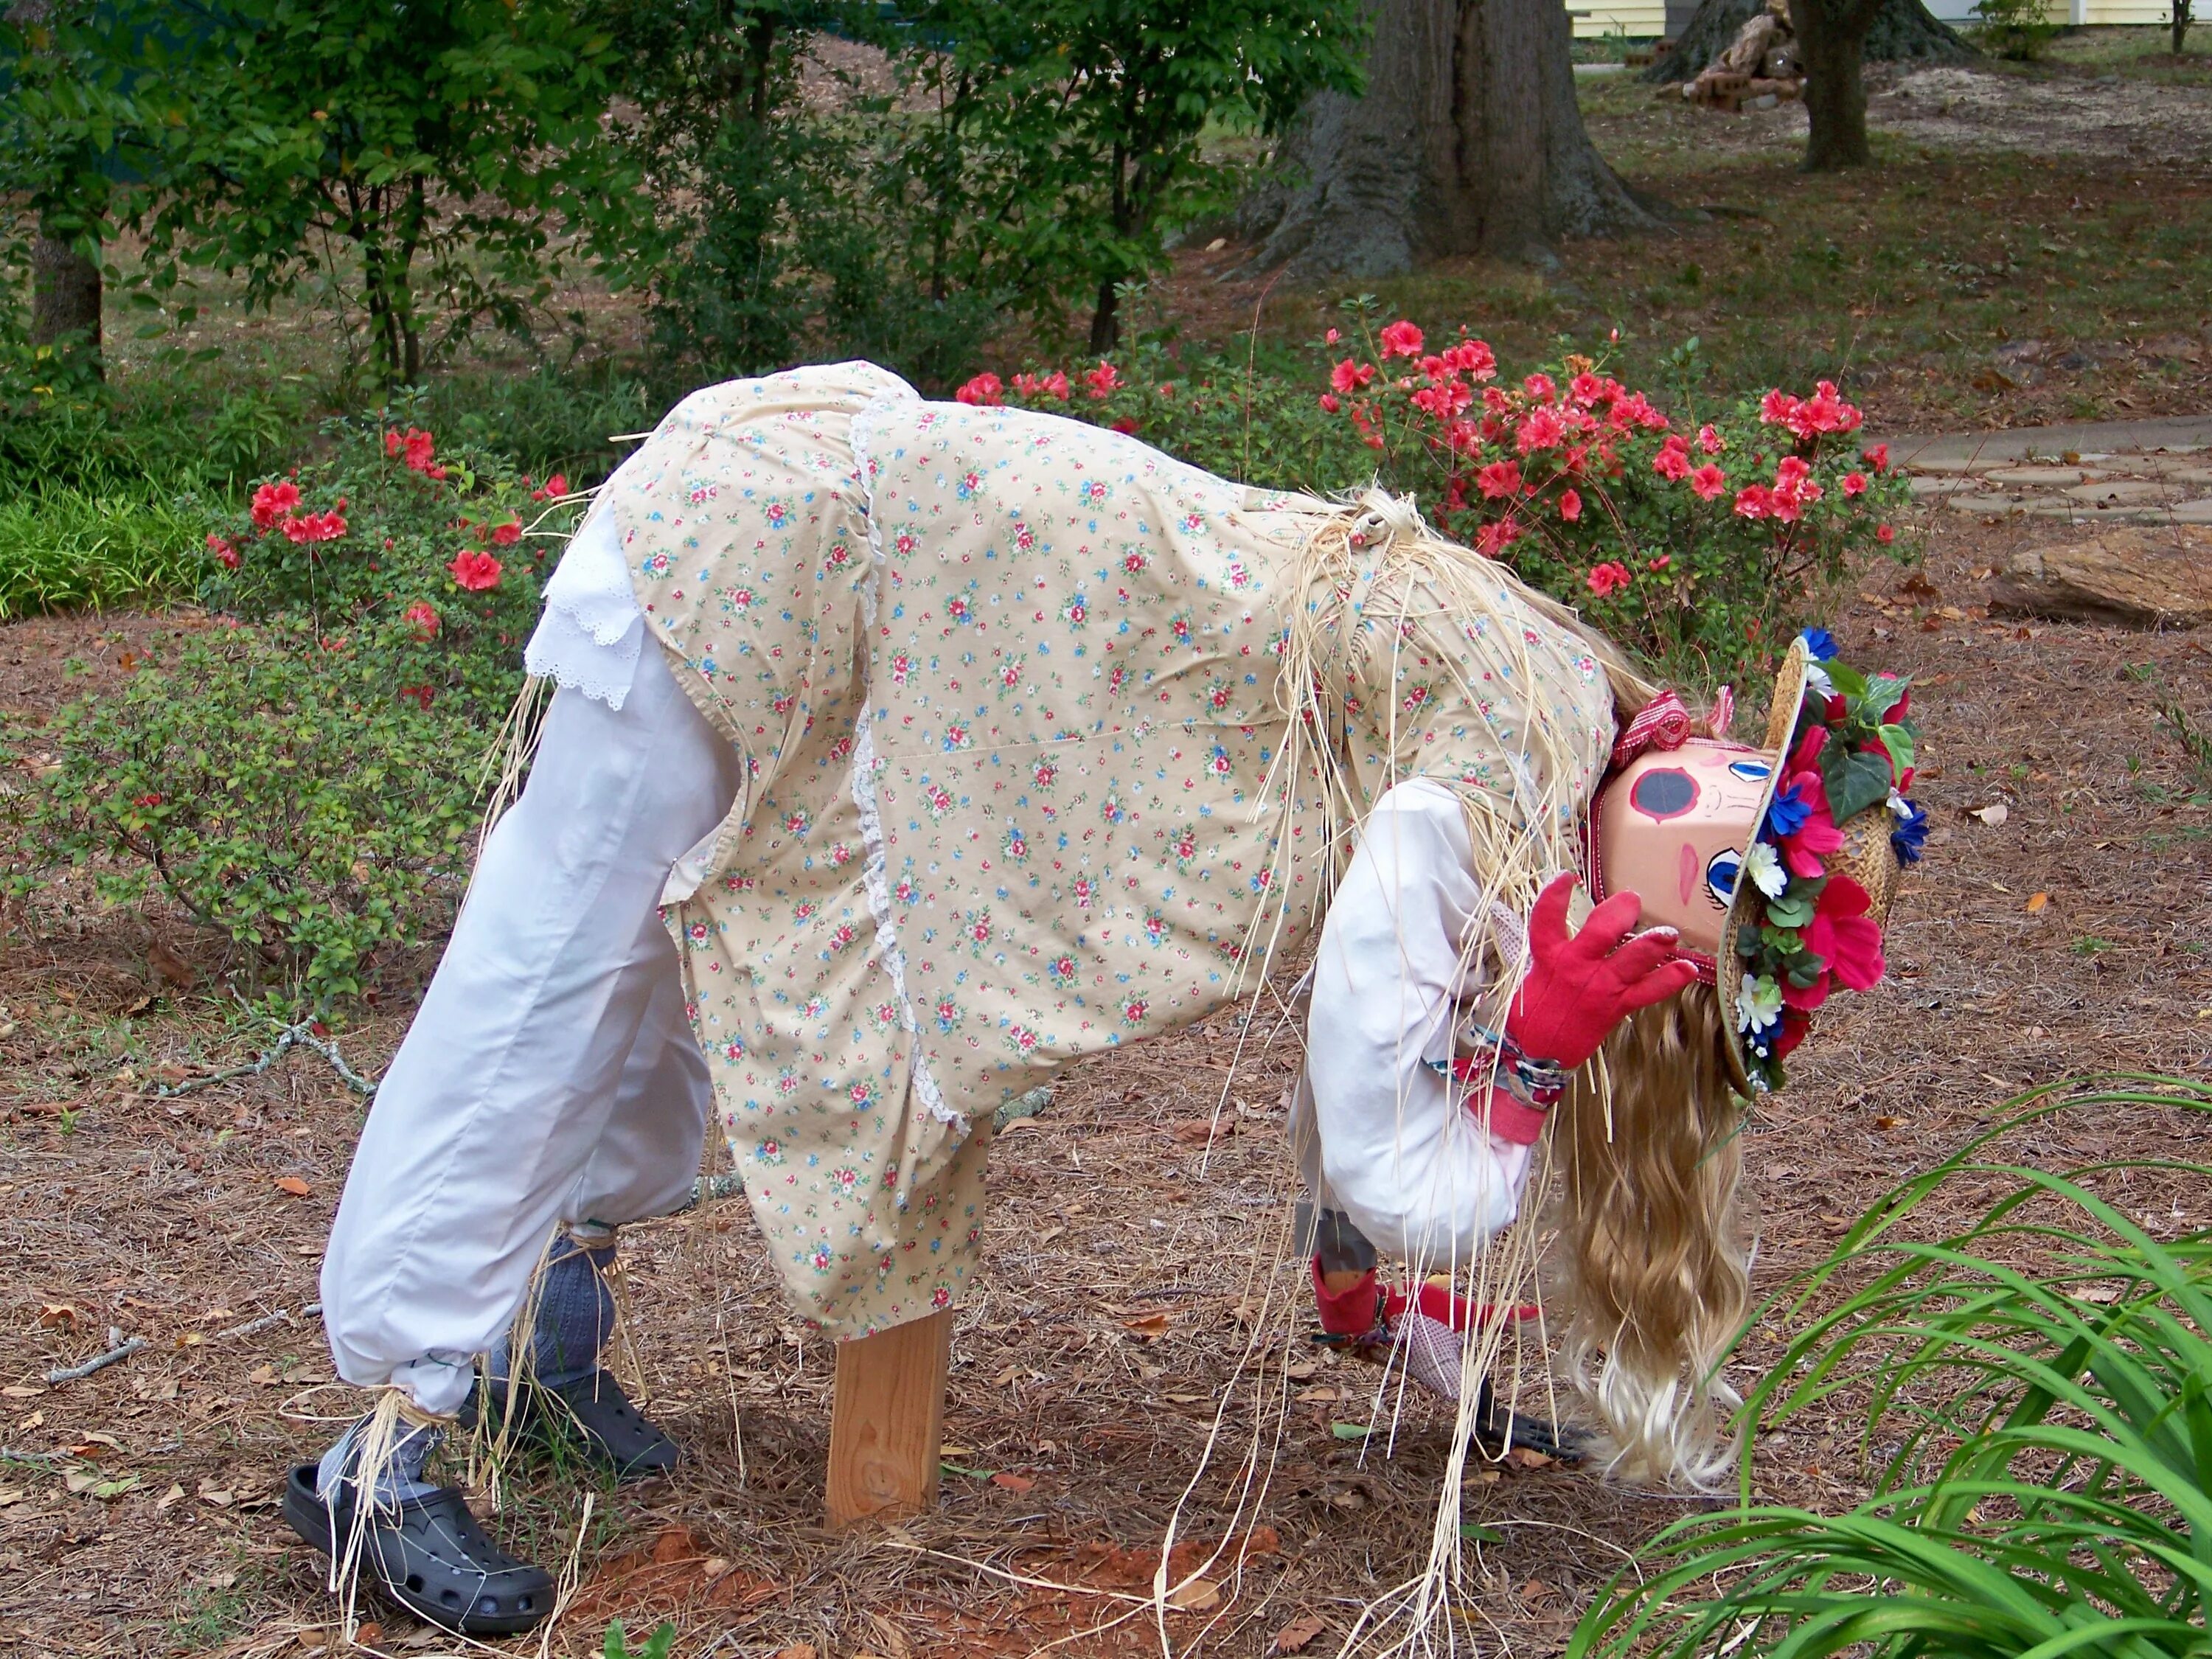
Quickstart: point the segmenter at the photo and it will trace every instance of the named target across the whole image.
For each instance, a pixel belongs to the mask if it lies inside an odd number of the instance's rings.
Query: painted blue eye
[[[1768,763],[1761,760],[1741,760],[1729,763],[1729,772],[1738,779],[1753,782],[1765,782],[1771,775],[1771,769]]]
[[[1731,903],[1741,871],[1741,854],[1735,850],[1724,850],[1713,855],[1707,864],[1705,876],[1708,892],[1719,907],[1724,909]]]

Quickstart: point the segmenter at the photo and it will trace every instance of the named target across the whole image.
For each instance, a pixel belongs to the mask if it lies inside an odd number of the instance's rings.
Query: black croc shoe
[[[1484,1378],[1473,1425],[1474,1440],[1485,1451],[1496,1457],[1517,1446],[1553,1459],[1563,1465],[1574,1466],[1584,1462],[1590,1437],[1586,1431],[1498,1408],[1491,1381]]]
[[[573,1382],[552,1387],[534,1383],[514,1389],[513,1426],[516,1431],[537,1437],[565,1437],[592,1460],[613,1470],[620,1480],[644,1479],[667,1473],[676,1466],[681,1455],[678,1445],[635,1408],[612,1375],[602,1368]],[[495,1413],[507,1407],[509,1395],[505,1384],[481,1382],[462,1416],[472,1421],[483,1397],[489,1396]]]
[[[555,1582],[546,1571],[505,1554],[478,1526],[456,1488],[445,1487],[369,1512],[363,1529],[360,1560],[362,1574],[392,1601],[433,1624],[467,1637],[505,1637],[526,1632],[542,1622],[556,1605]],[[326,1504],[319,1489],[319,1466],[312,1462],[296,1466],[290,1473],[281,1510],[301,1539],[335,1560],[344,1547],[354,1522],[356,1495],[351,1486],[343,1486],[335,1505]]]

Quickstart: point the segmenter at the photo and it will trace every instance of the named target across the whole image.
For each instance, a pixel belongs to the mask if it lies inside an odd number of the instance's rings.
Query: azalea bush
[[[360,992],[390,952],[448,926],[466,874],[489,733],[464,702],[409,694],[432,671],[422,660],[429,646],[403,622],[329,635],[295,618],[261,627],[216,624],[170,662],[138,670],[118,691],[74,703],[43,732],[9,733],[9,757],[33,781],[3,803],[15,830],[6,886],[19,899],[46,890],[64,869],[87,875],[105,903],[135,904],[157,886],[192,918],[240,946],[233,973],[252,983],[279,982],[319,1005]]]
[[[402,947],[443,931],[465,881],[495,733],[521,682],[520,651],[538,614],[540,572],[580,517],[564,477],[533,478],[499,455],[464,445],[449,448],[404,412],[328,424],[325,458],[252,484],[246,500],[204,533],[198,584],[216,624],[172,662],[140,669],[121,690],[72,705],[46,730],[8,734],[28,785],[3,803],[15,830],[7,881],[19,896],[40,893],[65,868],[88,875],[104,902],[133,904],[157,888],[197,921],[240,946],[233,972],[258,983],[275,980],[319,1006],[361,991]]]
[[[398,691],[421,702],[456,695],[482,719],[495,722],[520,685],[521,647],[536,622],[542,578],[581,514],[563,476],[538,479],[501,454],[465,444],[449,449],[402,412],[327,423],[328,458],[255,483],[246,502],[207,535],[201,598],[213,609],[253,619],[288,614],[309,618],[325,636],[371,628],[410,641]]]
[[[1157,352],[1068,371],[975,375],[955,394],[970,404],[1010,403],[1078,415],[1136,434],[1197,465],[1263,486],[1337,492],[1370,482],[1415,495],[1439,530],[1511,565],[1534,586],[1578,606],[1609,634],[1685,678],[1726,679],[1777,654],[1857,556],[1896,546],[1893,519],[1907,495],[1882,447],[1857,441],[1862,413],[1826,381],[1802,395],[1780,387],[1719,410],[1673,413],[1579,355],[1508,380],[1487,343],[1467,332],[1435,348],[1410,321],[1367,331],[1360,313],[1352,338],[1333,328],[1316,345],[1303,384],[1217,361],[1178,373]]]

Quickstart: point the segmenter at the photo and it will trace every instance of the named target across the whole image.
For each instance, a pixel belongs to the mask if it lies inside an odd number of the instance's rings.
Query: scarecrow
[[[849,363],[711,386],[681,403],[605,487],[553,578],[526,662],[553,695],[524,790],[490,831],[453,939],[367,1123],[324,1263],[325,1318],[341,1376],[382,1390],[375,1409],[289,1481],[285,1511],[303,1535],[415,1612],[472,1635],[528,1629],[551,1609],[549,1576],[501,1553],[422,1463],[458,1421],[568,1432],[618,1472],[653,1473],[677,1456],[605,1368],[615,1231],[688,1202],[709,1118],[718,1118],[793,1309],[836,1339],[862,1337],[953,1305],[975,1271],[992,1113],[1075,1060],[1204,1019],[1318,933],[1294,1134],[1310,1193],[1323,1328],[1453,1395],[1492,1367],[1502,1327],[1425,1278],[1468,1271],[1480,1290],[1553,1115],[1565,1185],[1562,1246],[1577,1301],[1566,1348],[1624,1471],[1696,1474],[1712,1462],[1726,1394],[1711,1363],[1743,1303],[1744,1260],[1733,1232],[1737,1093],[1768,1085],[1830,983],[1871,983],[1895,865],[1888,756],[1878,799],[1837,804],[1834,759],[1870,779],[1867,734],[1905,730],[1901,686],[1857,679],[1796,647],[1765,745],[1734,746],[1645,682],[1574,617],[1377,492],[1348,504],[1226,483],[1122,435],[1040,413],[927,402],[884,370]],[[1381,1283],[1379,1254],[1407,1264],[1402,1287]]]

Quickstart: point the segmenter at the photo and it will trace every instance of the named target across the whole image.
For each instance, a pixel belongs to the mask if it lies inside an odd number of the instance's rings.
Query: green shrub
[[[1804,1292],[1835,1302],[1791,1343],[1746,1404],[1745,1420],[1770,1433],[1803,1418],[1825,1425],[1840,1407],[1863,1417],[1865,1449],[1881,1449],[1872,1498],[1838,1516],[1748,1502],[1752,1449],[1745,1451],[1742,1507],[1680,1522],[1642,1553],[1634,1586],[1619,1584],[1586,1614],[1566,1650],[1570,1659],[1839,1654],[1982,1659],[2203,1656],[2212,1557],[2212,1231],[2197,1226],[2163,1240],[2109,1199],[2130,1170],[2202,1194],[2212,1169],[2203,1163],[2106,1164],[2062,1174],[1979,1160],[1988,1134],[1869,1210]],[[1991,1134],[2061,1109],[2077,1115],[2151,1104],[2212,1115],[2212,1092],[2200,1081],[2130,1077],[2067,1097],[2062,1084],[2013,1103],[2033,1108]],[[1928,1200],[1951,1188],[1981,1195],[1995,1185],[2005,1194],[1965,1231],[1923,1241],[1901,1236]]]
[[[2039,60],[2063,26],[2051,20],[2048,0],[1978,0],[1972,9],[1978,22],[1973,32],[1977,44],[2000,58],[2022,62]]]
[[[89,494],[62,485],[21,494],[0,494],[0,621],[74,606],[108,607],[147,604],[191,591],[201,567],[204,538],[215,520],[207,505],[189,495],[162,501]]]
[[[403,625],[337,637],[287,624],[219,629],[189,643],[172,665],[140,670],[120,692],[75,703],[36,737],[31,786],[6,803],[20,832],[9,881],[17,896],[27,895],[63,866],[90,872],[107,902],[134,903],[156,884],[191,915],[247,949],[254,974],[273,973],[319,1001],[359,992],[379,955],[446,927],[466,876],[488,735],[480,713],[462,700],[410,696],[432,646]]]

